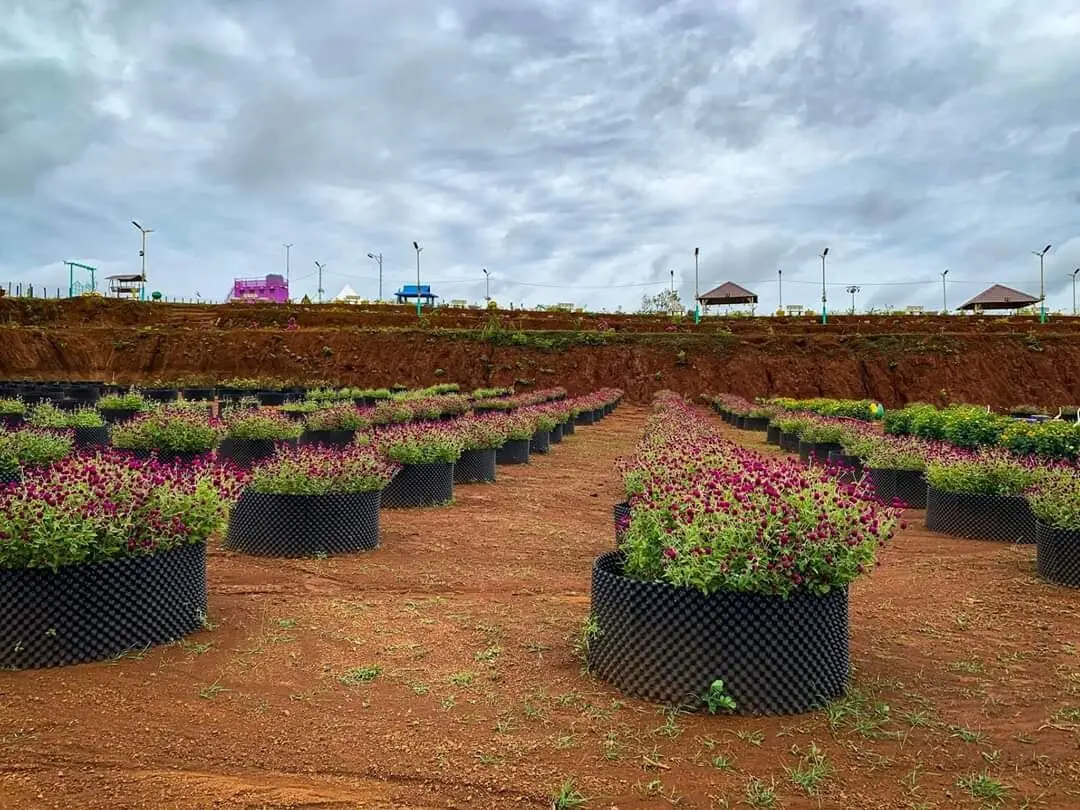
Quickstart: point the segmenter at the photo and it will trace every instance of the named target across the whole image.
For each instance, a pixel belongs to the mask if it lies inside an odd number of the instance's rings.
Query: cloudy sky
[[[420,242],[422,279],[447,299],[481,299],[488,267],[492,297],[502,304],[572,302],[595,309],[632,308],[674,280],[686,303],[694,297],[694,246],[701,247],[700,289],[731,279],[757,290],[767,311],[777,306],[777,269],[783,269],[784,303],[820,307],[821,249],[828,245],[829,309],[851,306],[845,286],[859,284],[859,306],[941,306],[944,268],[951,307],[996,281],[1038,293],[1039,261],[1031,252],[1053,242],[1045,275],[1050,306],[1072,310],[1070,271],[1080,266],[1080,10],[1076,0],[617,0],[183,0],[5,0],[0,37],[0,281],[67,287],[66,258],[96,265],[102,274],[137,271],[139,240],[132,218],[154,229],[147,252],[150,287],[171,296],[222,300],[235,278],[283,271],[289,241],[294,295],[316,294],[315,259],[324,263],[327,298],[348,282],[363,296],[378,296],[378,271],[367,252],[384,255],[384,295],[417,277],[412,241]]]

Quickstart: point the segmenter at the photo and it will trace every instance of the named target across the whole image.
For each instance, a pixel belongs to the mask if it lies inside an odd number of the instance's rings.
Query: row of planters
[[[630,695],[664,704],[743,714],[789,714],[809,711],[844,695],[850,671],[848,584],[874,566],[877,548],[894,534],[900,511],[877,502],[868,486],[840,483],[823,467],[807,467],[786,459],[767,458],[724,439],[698,411],[671,393],[659,394],[644,437],[632,457],[620,461],[630,511],[619,518],[620,548],[599,557],[593,568],[591,614],[581,636],[590,671]]]
[[[201,627],[207,613],[206,542],[225,529],[226,545],[249,553],[285,555],[344,553],[378,546],[380,508],[415,503],[417,488],[432,487],[431,469],[455,471],[468,452],[477,451],[463,476],[470,480],[493,480],[492,459],[514,429],[527,422],[532,430],[525,443],[549,422],[574,412],[606,413],[618,403],[622,392],[607,389],[592,395],[506,414],[476,415],[454,423],[399,425],[364,431],[344,448],[276,439],[280,427],[298,428],[287,418],[255,412],[233,414],[232,431],[272,443],[272,455],[247,469],[195,455],[182,464],[165,462],[157,452],[127,453],[108,448],[72,456],[70,435],[27,430],[0,435],[0,445],[24,435],[67,444],[38,459],[51,465],[28,470],[22,483],[0,488],[0,668],[35,668],[98,660],[130,650],[177,639]],[[145,445],[147,437],[181,447],[204,441],[204,431],[227,429],[187,413],[155,412],[118,427]],[[452,499],[454,477],[447,481],[444,474],[424,498]]]

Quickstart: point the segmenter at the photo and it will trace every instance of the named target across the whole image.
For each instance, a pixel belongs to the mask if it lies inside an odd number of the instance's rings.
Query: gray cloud
[[[328,292],[348,282],[363,295],[375,296],[378,281],[368,250],[385,254],[384,291],[415,278],[413,238],[423,244],[422,273],[445,298],[480,299],[487,266],[495,299],[533,304],[567,301],[628,310],[675,279],[685,302],[694,291],[693,246],[701,246],[700,288],[732,280],[758,290],[763,312],[776,307],[778,267],[784,270],[784,302],[820,306],[820,250],[829,245],[829,304],[850,306],[844,286],[858,283],[860,306],[941,306],[940,270],[948,267],[953,306],[995,280],[1037,292],[1038,264],[1029,251],[1053,241],[1045,284],[1052,307],[1071,308],[1071,270],[1080,264],[1075,212],[1080,196],[1080,83],[1080,18],[1069,0],[1050,0],[1035,10],[1017,0],[914,5],[896,0],[754,0],[729,7],[702,0],[609,0],[591,5],[559,0],[413,2],[325,0],[304,15],[288,0],[145,0],[17,0],[0,40],[0,280],[66,285],[62,259],[80,259],[113,273],[136,267],[138,243],[132,217],[155,228],[148,251],[152,286],[177,297],[223,298],[233,279],[284,269],[283,242],[293,242],[294,290],[314,294],[313,260],[325,261]]]

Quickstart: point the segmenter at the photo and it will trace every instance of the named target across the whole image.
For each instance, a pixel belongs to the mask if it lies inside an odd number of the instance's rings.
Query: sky
[[[368,253],[383,255],[383,297],[415,280],[418,242],[421,280],[445,300],[481,300],[489,270],[491,297],[504,306],[569,303],[595,310],[638,310],[642,299],[674,283],[683,302],[729,279],[758,292],[761,312],[777,308],[781,270],[783,303],[821,308],[821,250],[829,248],[825,277],[829,311],[851,307],[848,285],[859,285],[858,309],[956,306],[994,282],[1039,294],[1039,250],[1051,243],[1044,270],[1048,307],[1072,312],[1073,270],[1080,265],[1080,7],[1075,0],[597,0],[321,0],[304,4],[290,0],[7,0],[0,35],[0,282],[67,290],[66,260],[96,266],[100,276],[139,271],[140,223],[148,228],[147,285],[169,297],[223,301],[235,278],[286,272],[286,242],[293,295],[318,298],[315,261],[322,262],[325,299],[349,283],[362,297],[378,298],[380,271]]]

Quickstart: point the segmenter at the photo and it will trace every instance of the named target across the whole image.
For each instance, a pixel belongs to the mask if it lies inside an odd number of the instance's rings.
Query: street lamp
[[[132,220],[132,224],[141,232],[141,247],[139,253],[141,260],[141,271],[140,275],[144,285],[147,280],[146,273],[146,238],[148,234],[153,232],[153,229],[142,227],[139,222]]]
[[[778,269],[778,311],[783,312],[782,291],[782,269]]]
[[[489,271],[485,267],[482,270],[485,276],[485,301],[490,302],[491,299],[490,294],[490,275]]]
[[[417,318],[421,317],[420,279],[420,253],[422,249],[415,240],[412,244],[416,252],[417,283],[416,296],[416,304]]]
[[[317,293],[318,303],[322,304],[323,291],[324,293],[323,284],[323,270],[325,265],[316,260],[314,262],[316,266],[318,274],[318,286]]]
[[[1044,258],[1047,252],[1051,249],[1052,245],[1048,244],[1042,251],[1032,251],[1033,254],[1039,257],[1040,263],[1040,323],[1046,323],[1046,317],[1044,279]]]
[[[1072,279],[1073,315],[1077,316],[1076,291],[1076,284],[1077,274],[1080,273],[1080,266],[1071,273]]]
[[[669,269],[670,277],[670,289],[673,294],[674,292],[674,269]]]
[[[829,248],[827,246],[820,255],[822,266],[822,296],[821,300],[822,304],[822,323],[827,324],[827,314],[826,305],[827,301],[826,286],[826,258],[829,252]]]
[[[369,252],[366,256],[377,263],[379,270],[379,286],[378,299],[381,303],[383,294],[383,257],[381,253],[377,254]]]
[[[852,285],[846,288],[846,292],[852,296],[851,315],[855,315],[855,297],[858,292],[860,292],[860,287]]]
[[[694,250],[695,266],[695,323],[700,322],[699,281],[699,258],[700,248],[696,246]]]
[[[290,279],[290,253],[293,243],[282,243],[285,249],[286,267],[286,286],[288,286]]]

